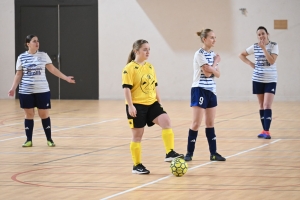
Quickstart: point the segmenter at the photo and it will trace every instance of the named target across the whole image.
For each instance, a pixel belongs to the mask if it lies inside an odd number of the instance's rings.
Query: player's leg
[[[32,139],[34,123],[34,108],[30,108],[28,109],[23,109],[25,113],[25,119],[24,121],[25,131],[27,139],[23,145],[21,146],[24,147],[31,147],[32,145]]]
[[[146,169],[146,167],[142,164],[141,155],[141,142],[144,131],[144,128],[132,128],[132,140],[130,144],[130,148],[132,159],[134,164],[133,168],[132,173],[141,174],[149,174],[150,172],[150,171]]]
[[[19,94],[20,107],[24,110],[25,115],[24,124],[25,131],[27,139],[23,145],[21,146],[26,147],[31,147],[32,145],[32,139],[34,123],[34,114],[35,101],[34,94]]]
[[[148,117],[147,125],[149,126],[153,126],[151,125],[155,124],[159,125],[162,129],[162,137],[164,144],[166,155],[165,160],[166,162],[170,162],[175,158],[179,158],[177,157],[184,158],[183,154],[180,154],[174,151],[174,133],[171,127],[171,121],[168,115],[163,109],[161,105],[157,102],[156,102],[150,106],[148,113]]]
[[[192,115],[193,113],[192,123],[190,127],[188,132],[187,151],[185,158],[186,161],[191,161],[194,153],[195,147],[196,142],[198,134],[198,130],[201,124],[204,113],[207,106],[207,99],[205,90],[201,88],[197,87],[193,88],[191,88],[191,100],[190,105],[192,108]]]
[[[51,126],[51,120],[49,114],[49,110],[51,107],[50,96],[50,92],[45,92],[47,93],[40,93],[36,94],[36,99],[39,117],[41,118],[42,125],[47,139],[47,145],[50,147],[55,147],[55,144],[52,139]]]
[[[204,112],[205,114],[205,109],[198,106],[193,106],[192,109],[192,113],[193,117],[192,119],[192,123],[189,130],[188,134],[187,151],[185,158],[186,161],[191,161],[194,153],[195,147],[196,142],[198,134],[198,130],[201,124],[203,118]]]
[[[271,139],[270,133],[269,131],[272,120],[272,111],[271,107],[274,99],[274,94],[270,93],[265,93],[264,98],[264,120],[265,134],[266,134],[264,138],[267,139]]]
[[[132,140],[130,144],[130,150],[132,158],[133,164],[133,166],[132,173],[139,174],[148,174],[151,172],[145,168],[147,167],[145,167],[142,163],[141,154],[142,147],[141,149],[141,143],[144,131],[144,127],[146,123],[146,114],[149,106],[137,105],[134,104],[138,114],[137,117],[133,117],[129,115],[128,109],[128,105],[126,105],[126,110],[128,121],[129,127],[131,128],[132,134]]]
[[[265,133],[264,120],[264,106],[263,108],[264,101],[265,85],[264,83],[257,82],[253,81],[253,94],[256,94],[258,99],[259,107],[259,113],[260,119],[262,126],[263,130],[261,132],[258,136],[260,138],[261,138],[265,137]]]
[[[259,138],[263,138],[265,135],[264,119],[264,105],[263,107],[264,103],[264,94],[257,94],[258,104],[259,102],[259,109],[260,107],[259,112],[260,118],[263,130],[261,132],[258,136]]]
[[[210,160],[215,161],[225,161],[226,159],[220,155],[217,151],[216,136],[214,126],[214,121],[216,113],[216,107],[210,107],[212,108],[208,108],[205,110],[205,114],[206,118],[205,117],[206,128],[205,130],[208,143],[210,152]]]

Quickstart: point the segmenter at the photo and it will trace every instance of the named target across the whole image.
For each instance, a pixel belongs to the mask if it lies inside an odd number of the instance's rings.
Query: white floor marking
[[[107,120],[93,123],[80,125],[78,126],[74,126],[66,128],[59,129],[55,130],[52,130],[52,134],[54,132],[56,132],[72,129],[79,128],[83,127],[88,126],[99,124],[107,122],[116,121],[120,119],[110,119],[112,120]],[[22,138],[26,137],[26,135],[22,136],[10,138],[8,138],[6,139],[0,140],[0,142],[11,140]],[[37,135],[44,134],[44,132],[40,133],[34,134],[34,136]]]
[[[121,195],[135,190],[138,189],[142,188],[146,186],[151,185],[166,179],[174,175],[169,175],[164,177],[163,177],[154,181],[149,182],[139,186],[126,190],[122,192],[117,193],[107,197],[100,199],[101,200],[105,200],[113,198]],[[281,140],[282,139],[278,139],[273,141],[268,144],[266,144],[256,147],[240,152],[230,156],[224,157],[227,158],[234,157],[242,154],[247,153],[254,150],[265,147],[266,146],[273,144]],[[212,161],[190,168],[189,167],[189,171],[192,170],[199,168],[203,166],[211,164],[219,161]]]

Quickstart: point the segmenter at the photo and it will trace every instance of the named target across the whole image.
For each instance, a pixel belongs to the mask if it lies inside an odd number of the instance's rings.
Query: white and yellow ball
[[[176,158],[171,162],[170,167],[172,174],[178,177],[180,177],[184,175],[187,171],[188,170],[188,166],[185,160],[181,158]]]

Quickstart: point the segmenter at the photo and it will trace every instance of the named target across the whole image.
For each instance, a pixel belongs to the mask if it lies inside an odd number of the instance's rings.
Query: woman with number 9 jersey
[[[203,47],[196,51],[193,62],[193,67],[194,71],[193,82],[191,90],[191,102],[190,106],[192,107],[193,115],[192,123],[189,132],[188,136],[187,153],[185,157],[185,161],[191,161],[193,157],[196,142],[198,134],[198,130],[201,124],[202,119],[205,113],[206,118],[205,122],[206,126],[205,130],[210,152],[210,160],[215,161],[225,161],[226,159],[217,153],[216,142],[216,138],[214,126],[214,120],[216,112],[217,101],[216,92],[216,85],[214,81],[214,77],[220,78],[220,72],[218,66],[218,64],[221,60],[219,55],[214,53],[211,49],[214,45],[216,41],[216,37],[214,32],[210,29],[205,29],[197,33],[197,35],[200,36],[201,42],[203,43]]]

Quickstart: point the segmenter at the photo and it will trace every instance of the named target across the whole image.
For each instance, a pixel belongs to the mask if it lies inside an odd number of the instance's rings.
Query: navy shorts
[[[51,104],[50,99],[51,98],[50,91],[48,92],[42,93],[24,94],[19,94],[20,106],[21,108],[26,109],[38,107],[36,108],[40,109],[49,109],[51,108]]]
[[[217,105],[217,96],[212,92],[199,87],[192,87],[191,90],[191,102],[190,106],[192,107],[194,106],[198,106],[205,109],[208,108],[216,107]]]
[[[258,94],[271,93],[275,95],[276,89],[277,82],[276,84],[276,82],[266,83],[257,82],[253,81],[253,94]]]
[[[161,105],[156,101],[151,105],[133,104],[135,107],[137,111],[137,113],[136,117],[133,117],[129,115],[128,110],[128,105],[126,105],[126,110],[128,121],[130,128],[142,128],[147,124],[149,127],[154,125],[153,120],[160,115],[164,113],[166,113],[163,109]]]

